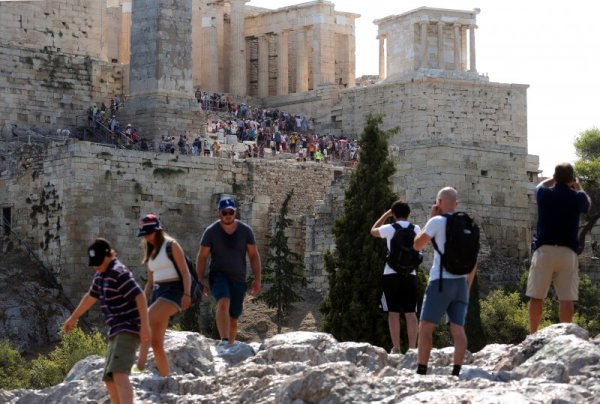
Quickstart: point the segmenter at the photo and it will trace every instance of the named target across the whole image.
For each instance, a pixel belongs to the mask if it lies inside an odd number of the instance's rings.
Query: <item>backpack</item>
[[[393,223],[392,225],[395,230],[395,232],[390,242],[390,249],[386,261],[387,263],[393,270],[402,275],[408,275],[420,265],[422,261],[422,254],[414,249],[413,246],[414,240],[416,235],[414,230],[415,226],[410,223],[408,227],[404,228],[397,223]]]
[[[480,244],[479,240],[480,236],[480,232],[478,226],[469,215],[464,212],[456,212],[455,214],[443,214],[447,221],[446,226],[446,240],[444,249],[445,253],[441,254],[434,239],[432,244],[441,257],[440,280],[441,282],[442,267],[446,269],[449,273],[456,275],[465,275],[470,273],[476,265]]]
[[[190,274],[191,284],[191,304],[201,300],[203,291],[203,286],[198,280],[197,274],[195,270],[195,266],[189,256],[184,253],[185,260]],[[172,246],[173,240],[168,240],[166,247],[166,252],[168,257],[173,263],[181,279],[182,278],[181,273],[174,259],[172,251]]]

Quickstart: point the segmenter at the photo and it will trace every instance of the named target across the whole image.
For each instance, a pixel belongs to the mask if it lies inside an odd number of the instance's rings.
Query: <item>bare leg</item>
[[[537,332],[539,324],[541,320],[543,309],[543,299],[530,298],[529,305],[529,322],[530,334]]]
[[[120,404],[118,392],[117,387],[114,381],[105,381],[105,384],[109,393],[109,395],[111,400],[111,404]]]
[[[119,404],[133,404],[133,388],[129,380],[129,375],[125,373],[113,373],[113,379],[116,389],[118,393],[119,400]]]
[[[221,339],[228,339],[230,335],[230,319],[229,315],[230,299],[228,298],[222,298],[217,301],[216,316],[216,323],[219,334]]]
[[[432,347],[432,334],[436,327],[436,324],[430,322],[424,321],[419,322],[418,357],[418,364],[427,365]]]
[[[561,323],[571,323],[574,315],[574,302],[572,301],[561,300],[560,302],[559,300],[559,318]]]
[[[236,339],[237,331],[237,324],[238,320],[233,318],[230,318],[229,323],[229,340],[230,344],[234,344]]]
[[[158,300],[149,308],[149,320],[152,333],[152,338],[151,342],[156,366],[160,376],[167,376],[169,373],[169,365],[164,348],[164,338],[166,330],[168,326],[169,318],[173,315],[178,312],[177,307],[171,303],[162,300]]]
[[[391,340],[394,348],[400,351],[400,314],[397,312],[388,312],[388,324]]]
[[[418,326],[418,321],[415,312],[411,313],[405,313],[405,318],[407,326],[408,344],[409,349],[417,348]]]
[[[454,365],[462,365],[467,346],[467,338],[465,332],[464,327],[450,322],[450,332],[452,336],[454,343]]]
[[[145,367],[145,365],[150,344],[146,342],[141,342],[139,350],[138,357],[136,365],[138,369],[143,370]]]

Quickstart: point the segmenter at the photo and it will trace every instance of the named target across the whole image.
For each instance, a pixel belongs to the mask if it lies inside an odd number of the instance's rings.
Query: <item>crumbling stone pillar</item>
[[[458,70],[457,71],[461,70],[461,30],[460,24],[455,24],[453,25],[454,31],[454,70]]]
[[[194,98],[192,76],[192,41],[191,36],[192,0],[181,0],[176,3],[172,0],[135,0],[132,6],[132,44],[130,70],[130,94],[121,113],[121,121],[131,122],[138,130],[139,135],[148,139],[160,139],[161,135],[199,130],[200,123],[193,122],[199,108]]]
[[[443,55],[444,49],[444,34],[443,36],[444,28],[444,22],[440,20],[440,21],[437,22],[437,28],[438,30],[437,35],[437,50],[438,68],[443,70],[444,68],[444,59]]]
[[[229,62],[230,70],[230,92],[235,95],[240,96],[246,96],[247,90],[246,42],[244,34],[244,28],[245,16],[244,11],[246,0],[230,0],[230,18],[231,40],[230,58]]]
[[[308,91],[308,62],[306,46],[306,36],[307,32],[305,28],[300,28],[296,34],[296,93]]]
[[[378,40],[379,38],[379,80],[384,80],[385,78],[385,36],[380,34]]]
[[[262,98],[269,96],[269,72],[268,67],[269,43],[269,39],[267,35],[263,35],[258,38],[258,96]]]
[[[289,52],[289,30],[283,30],[278,37],[278,65],[277,82],[277,95],[287,95],[289,91],[289,80],[288,76],[289,72],[288,58]]]
[[[428,66],[428,50],[427,46],[428,42],[427,40],[428,22],[424,21],[420,23],[421,33],[420,43],[421,45],[421,62],[420,67],[423,68],[427,68]]]

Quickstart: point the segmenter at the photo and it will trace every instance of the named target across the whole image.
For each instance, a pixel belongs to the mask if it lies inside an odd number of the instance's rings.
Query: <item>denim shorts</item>
[[[226,298],[230,299],[229,316],[234,319],[238,319],[241,314],[243,309],[243,303],[246,291],[247,291],[247,286],[246,282],[233,282],[224,274],[220,272],[209,273],[209,281],[211,293],[217,302],[222,298]]]
[[[464,326],[468,307],[469,296],[466,277],[450,279],[443,279],[442,286],[443,290],[439,292],[439,279],[434,280],[429,283],[426,289],[421,312],[420,320],[436,324],[439,322],[444,313],[446,313],[450,322],[460,326]]]
[[[173,304],[177,307],[179,311],[182,311],[181,303],[183,295],[183,283],[180,281],[174,281],[172,282],[156,283],[153,285],[153,289],[150,301],[150,305],[160,299],[168,302]]]
[[[105,366],[102,381],[112,381],[114,373],[121,373],[130,374],[131,369],[136,357],[136,352],[139,345],[139,335],[127,332],[121,332],[108,339],[107,354],[105,362]]]

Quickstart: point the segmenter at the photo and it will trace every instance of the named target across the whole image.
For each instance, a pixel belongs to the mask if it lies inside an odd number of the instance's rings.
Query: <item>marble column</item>
[[[131,31],[131,21],[132,2],[126,2],[122,5],[121,28],[119,43],[119,54],[118,59],[121,64],[130,64],[130,59]]]
[[[454,33],[454,70],[460,71],[461,69],[461,35],[460,24],[455,24],[453,25]]]
[[[427,48],[428,40],[427,36],[428,26],[428,22],[422,22],[420,23],[421,33],[421,42],[420,40],[421,46],[421,62],[420,67],[423,68],[427,68],[428,66],[428,46]]]
[[[287,95],[289,91],[289,77],[288,79],[289,69],[288,59],[289,51],[289,31],[285,30],[278,35],[278,48],[277,71],[277,95]]]
[[[263,99],[269,95],[269,72],[268,67],[269,63],[269,39],[267,35],[261,35],[258,39],[258,96]]]
[[[245,17],[244,10],[246,0],[230,0],[230,29],[231,35],[229,67],[230,79],[230,92],[235,95],[240,96],[246,96],[247,92],[246,42],[244,29],[245,25]]]
[[[437,22],[437,56],[438,62],[437,60],[437,65],[439,69],[444,70],[444,38],[443,34],[444,28],[444,24],[441,20]]]
[[[297,31],[296,36],[296,93],[308,91],[308,62],[306,46],[306,29],[302,28]]]
[[[386,39],[385,35],[380,34],[378,38],[379,40],[379,79],[380,81],[385,79],[385,62],[386,64],[385,57],[385,39]]]
[[[475,31],[476,25],[470,25],[469,28],[470,33],[469,31],[470,37],[469,35],[470,55],[470,67],[469,71],[476,72],[477,72],[476,65],[475,39]]]
[[[315,24],[312,28],[312,88],[314,89],[321,85],[334,83],[335,79],[335,43],[330,39],[335,37],[334,31],[336,26],[325,21],[322,21]]]

